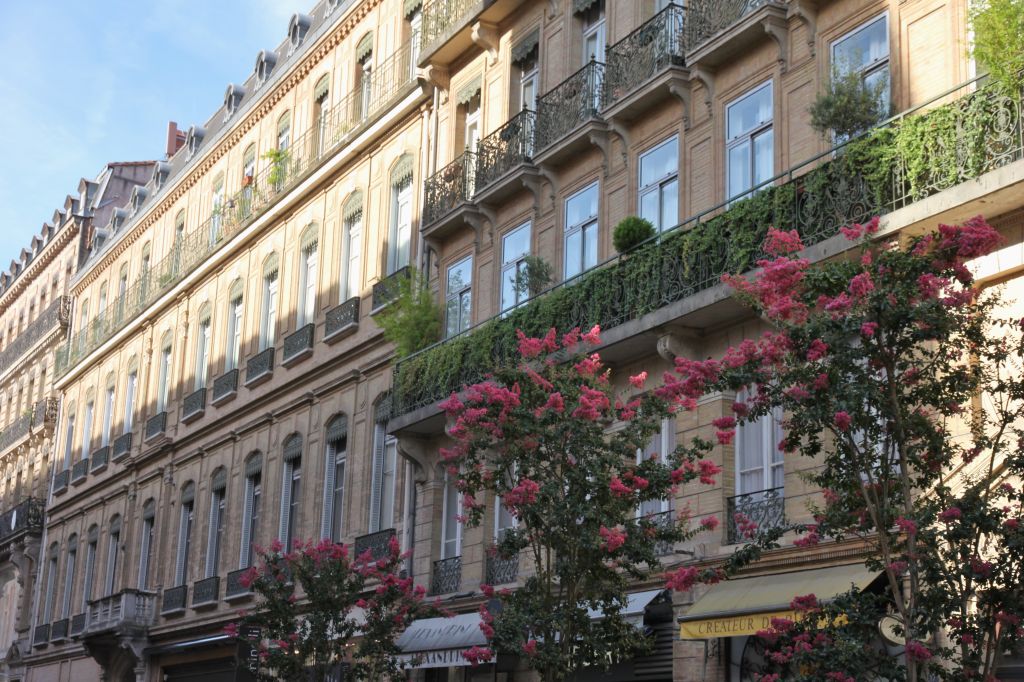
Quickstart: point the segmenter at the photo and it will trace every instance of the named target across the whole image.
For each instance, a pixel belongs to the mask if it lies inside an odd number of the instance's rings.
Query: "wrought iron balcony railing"
[[[188,585],[182,585],[166,589],[163,592],[160,614],[165,615],[172,614],[181,612],[185,610],[187,605]]]
[[[54,494],[59,494],[66,491],[70,481],[71,469],[64,469],[56,473],[55,473],[53,481],[52,490]]]
[[[127,432],[116,438],[113,442],[112,453],[112,461],[118,461],[130,453],[132,442],[132,432]]]
[[[0,353],[0,371],[16,366],[19,359],[29,350],[58,326],[66,328],[70,322],[71,312],[71,298],[67,296],[61,296],[53,302],[32,322],[5,347]]]
[[[33,408],[32,425],[33,430],[37,431],[43,427],[52,427],[56,422],[59,409],[59,397],[49,397],[41,400],[36,403]]]
[[[326,312],[324,339],[330,341],[358,329],[360,297],[355,296]]]
[[[368,550],[371,552],[371,557],[375,560],[385,557],[388,553],[391,540],[395,536],[396,532],[394,528],[389,528],[377,532],[364,535],[355,538],[354,545],[354,556],[359,557]]]
[[[519,554],[506,558],[496,554],[492,556],[488,554],[486,560],[484,582],[489,585],[501,585],[515,582],[518,576],[519,566]]]
[[[439,595],[455,593],[461,588],[462,556],[456,556],[434,562],[430,590],[430,595]]]
[[[535,139],[538,153],[564,138],[576,128],[591,120],[600,120],[600,110],[603,98],[604,64],[592,61],[541,97],[537,104],[537,121]]]
[[[448,214],[461,204],[472,199],[475,189],[476,155],[468,150],[426,180],[424,188],[423,226],[428,227]]]
[[[775,529],[785,525],[784,499],[784,489],[780,487],[735,496],[728,498],[726,511],[727,531],[727,542],[731,544],[738,543],[751,538],[761,531]]]
[[[315,325],[312,323],[308,323],[291,334],[285,337],[283,344],[283,363],[287,365],[298,361],[309,356],[312,352],[314,341]]]
[[[669,526],[675,522],[675,512],[669,511],[654,513],[643,517],[650,521],[655,526],[660,527]],[[665,556],[673,553],[674,549],[673,543],[669,542],[657,542],[655,548],[655,554],[658,556]]]
[[[272,346],[262,351],[248,360],[246,367],[246,385],[250,386],[268,379],[272,376],[274,365],[275,348]]]
[[[144,439],[148,441],[161,435],[166,432],[168,415],[166,411],[162,411],[149,418],[146,422]]]
[[[120,592],[89,602],[85,632],[87,636],[109,631],[146,629],[154,623],[156,612],[156,593],[132,589],[127,589]]]
[[[736,22],[760,7],[780,0],[688,0],[686,12],[686,29],[687,46],[689,50],[693,50]]]
[[[31,430],[33,413],[26,411],[20,415],[7,426],[0,435],[0,453],[6,452],[13,445],[29,435]]]
[[[242,578],[249,570],[249,568],[243,568],[228,573],[226,577],[225,600],[239,599],[248,596],[252,594],[250,588],[242,584]]]
[[[120,296],[87,324],[85,329],[79,329],[57,353],[55,366],[57,375],[62,376],[203,263],[246,226],[266,211],[342,145],[354,138],[370,120],[388,109],[394,100],[407,91],[413,80],[410,64],[411,46],[406,44],[377,66],[368,85],[350,94],[325,114],[321,124],[306,132],[256,174],[248,185],[226,199],[221,209],[172,245],[170,252],[146,271]]]
[[[631,251],[627,256],[617,255],[574,279],[560,283],[519,306],[394,363],[392,419],[442,400],[468,383],[479,381],[497,364],[517,358],[516,329],[540,337],[552,326],[563,332],[575,327],[588,328],[597,323],[605,330],[636,319],[720,284],[722,275],[747,272],[761,256],[759,249],[738,250],[730,246],[738,239],[750,244],[763,244],[768,225],[783,225],[798,231],[807,247],[839,234],[840,227],[888,213],[1024,158],[1024,131],[1021,94],[1008,95],[995,88],[971,89],[968,83],[881,124],[883,128],[895,128],[908,115],[932,116],[954,141],[930,146],[926,158],[907,159],[889,136],[877,131],[846,142],[791,168],[750,191],[693,216]],[[866,153],[893,160],[883,166],[857,163]],[[553,295],[562,297],[557,306],[545,306],[537,299]],[[855,143],[862,151],[856,155],[842,152]]]
[[[44,647],[49,643],[50,635],[50,625],[48,624],[40,624],[36,626],[33,632],[33,645],[36,647]]]
[[[472,11],[480,4],[480,0],[427,0],[422,8],[421,54],[429,52],[439,40],[443,38],[469,20]]]
[[[373,310],[377,310],[383,307],[398,297],[400,284],[402,280],[411,277],[411,269],[406,266],[387,276],[380,281],[374,284],[372,291],[372,302]]]
[[[106,468],[109,460],[110,450],[110,446],[108,445],[95,450],[90,456],[91,466],[90,473],[96,473]]]
[[[228,371],[214,380],[212,392],[212,402],[216,404],[237,393],[238,383],[239,371],[237,368]]]
[[[684,65],[685,43],[684,24],[684,10],[681,6],[673,4],[668,6],[616,44],[607,48],[604,81],[604,107],[609,107],[647,82],[668,67]]]
[[[187,423],[192,420],[197,419],[203,415],[205,411],[207,392],[205,387],[192,392],[183,399],[181,414],[182,421]]]
[[[77,485],[85,480],[89,471],[89,457],[85,457],[75,462],[72,467],[71,482],[73,485]]]
[[[14,538],[26,533],[40,533],[42,529],[45,506],[45,500],[31,497],[25,499],[0,515],[0,545]]]
[[[219,590],[220,580],[218,576],[213,576],[202,580],[196,581],[193,586],[192,607],[217,604],[219,597]]]
[[[482,190],[506,174],[524,164],[531,162],[534,151],[534,141],[536,117],[535,111],[523,110],[499,128],[479,142],[477,149],[477,160],[475,178],[475,190]]]

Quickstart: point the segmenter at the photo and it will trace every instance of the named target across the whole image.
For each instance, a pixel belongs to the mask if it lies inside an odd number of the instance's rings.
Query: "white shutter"
[[[243,505],[242,525],[239,560],[239,568],[245,568],[249,566],[251,561],[249,554],[249,548],[253,531],[251,527],[251,522],[254,487],[254,480],[252,476],[246,476],[245,483],[245,491]]]
[[[381,505],[385,433],[383,424],[377,423],[375,427],[370,503],[370,515],[369,532],[373,533],[379,531],[381,527],[380,509]]]
[[[290,542],[290,538],[287,537],[289,526],[290,516],[293,467],[292,461],[289,460],[284,463],[284,473],[282,483],[280,518],[278,537],[281,542],[286,543]],[[290,551],[290,547],[285,546],[284,551]]]
[[[209,578],[217,574],[216,557],[216,552],[218,517],[220,510],[219,496],[223,493],[216,490],[211,493],[211,504],[208,522],[208,540],[206,556],[205,577]]]
[[[327,444],[325,462],[323,512],[321,528],[321,538],[328,539],[332,538],[333,507],[335,480],[335,468],[337,453],[337,449],[333,441]]]
[[[187,560],[186,551],[188,528],[188,517],[190,513],[189,504],[182,504],[179,527],[179,532],[177,552],[175,572],[175,581],[174,586],[179,586],[183,584],[185,579],[185,565]]]
[[[138,589],[145,590],[149,571],[149,557],[151,538],[151,525],[153,521],[146,518],[143,522],[139,571],[138,578]]]

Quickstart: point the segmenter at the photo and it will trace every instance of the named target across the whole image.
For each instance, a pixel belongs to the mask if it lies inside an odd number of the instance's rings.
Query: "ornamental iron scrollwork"
[[[749,539],[761,531],[777,529],[786,524],[784,509],[785,505],[784,489],[780,487],[730,497],[727,501],[727,543],[734,544]]]
[[[478,143],[475,182],[476,191],[482,190],[501,177],[521,166],[531,162],[534,150],[534,139],[536,116],[535,112],[523,110]]]
[[[681,6],[673,4],[668,6],[616,44],[607,48],[604,83],[604,107],[611,106],[668,68],[674,66],[683,66],[685,53],[684,10]]]
[[[457,556],[434,561],[430,591],[430,595],[438,595],[455,593],[461,588],[462,556]]]
[[[600,120],[600,109],[603,97],[604,64],[593,60],[540,98],[537,104],[537,122],[535,140],[538,151],[542,151],[564,138],[575,129],[590,120]]]
[[[463,203],[470,201],[475,191],[475,182],[477,162],[475,153],[466,151],[427,179],[424,189],[423,227],[430,226],[453,211]]]

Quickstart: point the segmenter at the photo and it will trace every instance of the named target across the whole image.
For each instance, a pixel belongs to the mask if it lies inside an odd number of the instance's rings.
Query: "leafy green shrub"
[[[553,270],[550,264],[539,256],[529,255],[524,258],[525,268],[516,273],[513,284],[517,293],[521,296],[525,295],[531,297],[538,295],[549,287],[553,281]]]
[[[974,35],[972,54],[977,61],[995,80],[1012,89],[1018,89],[1021,85],[1024,68],[1024,0],[979,0],[974,3],[970,13],[970,22]]]
[[[655,235],[655,229],[651,221],[635,216],[625,217],[614,229],[613,236],[613,245],[618,252],[624,253],[632,249]]]
[[[834,65],[832,75],[825,92],[821,93],[809,109],[812,128],[823,135],[833,132],[838,139],[847,139],[868,129],[884,118],[888,113],[884,106],[884,92],[888,85],[887,79],[871,84],[867,83],[858,71]]]
[[[268,183],[276,187],[280,184],[287,178],[288,170],[288,164],[290,156],[288,149],[270,149],[261,156],[271,162],[271,169],[267,178]]]
[[[398,290],[396,298],[376,316],[376,323],[383,329],[385,338],[395,346],[395,353],[398,358],[406,357],[434,343],[440,339],[443,311],[421,275],[413,270],[409,276],[398,279]]]

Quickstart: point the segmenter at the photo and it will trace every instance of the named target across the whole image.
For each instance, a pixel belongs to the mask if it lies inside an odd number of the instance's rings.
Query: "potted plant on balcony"
[[[513,285],[519,297],[534,297],[546,290],[551,284],[553,280],[553,270],[550,264],[539,256],[529,255],[524,258],[524,268],[517,271],[513,281]]]
[[[832,134],[837,141],[844,141],[869,129],[888,115],[885,93],[889,86],[888,77],[872,83],[868,82],[860,71],[843,64],[835,64],[824,92],[819,95],[809,108],[812,128],[824,136]]]
[[[376,317],[377,324],[383,329],[385,339],[394,344],[396,357],[400,358],[405,357],[432,344],[440,339],[443,311],[436,301],[424,278],[419,272],[412,270],[408,277],[400,277],[395,284],[398,290],[397,295]]]
[[[649,220],[636,216],[628,216],[619,222],[613,230],[613,244],[618,253],[625,253],[651,238],[657,233],[654,226]]]
[[[249,187],[253,184],[254,178],[253,174],[247,174],[243,176],[242,183],[242,188]]]
[[[971,3],[970,24],[974,34],[971,53],[983,70],[988,72],[996,81],[1012,91],[1019,88],[1024,74],[1024,4],[1018,0],[983,0]]]
[[[270,170],[267,177],[268,183],[275,187],[279,187],[282,182],[287,178],[288,164],[290,157],[290,153],[288,149],[271,149],[263,154],[263,158],[270,162]]]

